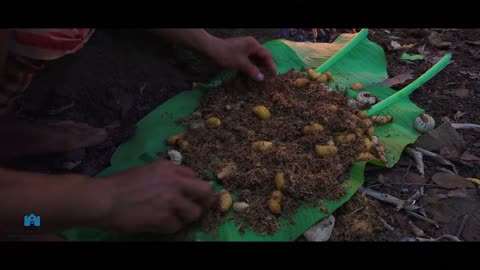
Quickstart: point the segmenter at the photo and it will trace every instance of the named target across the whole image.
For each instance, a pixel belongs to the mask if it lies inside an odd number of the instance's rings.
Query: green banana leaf
[[[386,57],[383,48],[367,39],[368,30],[365,29],[356,34],[342,34],[332,43],[293,42],[285,40],[273,40],[263,45],[271,51],[279,74],[284,73],[292,69],[300,70],[306,67],[312,67],[321,72],[330,71],[340,89],[348,88],[352,83],[357,82],[367,85],[380,82],[388,78]],[[208,85],[199,85],[190,91],[184,91],[162,104],[138,122],[135,136],[120,146],[112,156],[111,165],[99,174],[99,178],[149,163],[157,159],[158,153],[167,151],[165,141],[168,137],[183,130],[183,128],[175,124],[175,120],[189,115],[198,107],[200,98],[211,88],[221,83],[225,79],[236,75],[233,71],[222,73]],[[286,217],[279,217],[280,228],[274,235],[259,235],[248,229],[242,235],[233,221],[226,221],[217,231],[207,233],[194,226],[190,231],[189,237],[198,241],[293,241],[303,234],[307,229],[348,201],[364,182],[364,169],[367,162],[357,162],[352,166],[349,177],[343,184],[347,189],[346,195],[337,201],[325,200],[324,204],[330,213],[323,213],[316,207],[303,204],[292,217],[296,224],[291,224]],[[414,119],[425,111],[411,102],[408,95],[395,95],[394,100],[390,99],[387,106],[378,105],[375,110],[380,115],[390,114],[394,117],[393,123],[377,127],[375,133],[386,147],[388,164],[392,166],[398,161],[405,146],[414,142],[420,134],[413,127]],[[151,240],[162,237],[154,235],[126,235],[90,228],[74,228],[62,233],[67,239],[83,241]],[[383,100],[399,92],[387,87],[375,86],[364,89]],[[432,70],[430,78],[441,70],[444,66]],[[359,93],[347,89],[347,94],[352,97]],[[217,189],[221,188],[217,183],[211,183]],[[335,84],[329,85],[335,90]],[[416,88],[420,86],[417,81]]]

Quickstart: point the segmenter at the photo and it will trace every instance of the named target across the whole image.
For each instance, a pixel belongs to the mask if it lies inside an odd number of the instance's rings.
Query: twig
[[[425,236],[425,235],[424,231],[417,226],[410,220],[408,223],[409,225],[412,229],[412,230],[417,237]]]
[[[367,195],[374,198],[394,205],[398,207],[400,205],[405,203],[404,201],[388,194],[381,193],[377,191],[373,190],[369,188],[365,188],[361,187],[359,191],[366,194]],[[428,218],[420,215],[412,211],[413,210],[419,209],[421,207],[414,205],[406,205],[403,209],[407,214],[416,218],[423,221],[433,225],[437,228],[440,228],[439,224],[435,221]]]
[[[436,228],[440,228],[439,224],[435,221],[428,218],[422,216],[412,211],[406,211],[407,213],[408,214],[416,218],[431,224],[435,226]]]
[[[443,235],[439,237],[434,239],[430,239],[417,237],[417,241],[418,240],[421,242],[435,242],[440,240],[444,238],[452,241],[459,242],[463,242],[458,237],[451,235]]]
[[[465,226],[467,222],[470,217],[470,215],[466,214],[463,218],[462,223],[461,223],[459,228],[456,234],[457,237],[461,237],[460,236],[463,232]]]
[[[414,149],[420,152],[424,155],[430,157],[434,160],[441,164],[451,166],[456,175],[458,172],[454,164],[452,164],[452,163],[441,156],[437,154],[421,148],[417,147]]]
[[[455,129],[479,129],[480,131],[480,125],[476,124],[464,123],[451,123],[451,126]]]
[[[410,204],[414,201],[421,197],[421,192],[418,190],[409,198],[405,201],[403,202],[394,209],[397,211],[397,212],[404,208],[405,206]]]
[[[393,231],[395,230],[394,227],[393,227],[389,224],[382,218],[381,217],[379,218],[383,225],[387,230]]]
[[[407,154],[408,154],[414,159],[416,163],[416,167],[418,171],[421,176],[424,176],[425,172],[424,171],[423,154],[409,147],[404,148],[406,149]]]
[[[366,193],[365,194],[378,200],[386,202],[394,205],[397,206],[403,203],[404,201],[388,194],[381,193],[377,191],[373,190],[369,188],[362,188],[361,187],[360,192]]]
[[[435,169],[439,169],[437,170],[451,174],[455,174],[456,173],[452,171],[442,167],[435,167]]]
[[[408,165],[406,173],[403,175],[402,180],[402,184],[401,189],[403,190],[405,186],[405,181],[407,176],[410,172],[411,167],[412,163],[412,161],[413,160],[409,159],[409,165]]]

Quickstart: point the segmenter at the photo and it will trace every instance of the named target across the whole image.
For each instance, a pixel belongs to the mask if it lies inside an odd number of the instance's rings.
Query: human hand
[[[253,37],[238,37],[240,38],[218,39],[211,45],[210,50],[207,54],[214,62],[223,67],[240,71],[248,76],[253,80],[262,81],[265,75],[263,72],[268,72],[274,75],[276,74],[276,67],[270,52],[264,47]]]
[[[131,169],[125,172],[111,176],[104,180],[103,188],[108,195],[110,203],[108,214],[103,218],[102,225],[108,228],[131,232],[142,232],[175,233],[188,224],[199,219],[212,201],[212,188],[208,182],[195,178],[195,173],[187,167],[174,164],[170,161],[160,160],[145,166]]]

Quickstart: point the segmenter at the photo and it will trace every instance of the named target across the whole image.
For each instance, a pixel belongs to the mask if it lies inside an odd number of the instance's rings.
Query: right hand
[[[185,166],[177,165],[167,160],[160,160],[145,166],[132,169],[99,181],[104,183],[110,201],[108,214],[103,219],[103,225],[109,228],[130,232],[141,232],[174,233],[186,225],[199,219],[212,201],[212,189],[209,183],[196,178],[194,172]]]

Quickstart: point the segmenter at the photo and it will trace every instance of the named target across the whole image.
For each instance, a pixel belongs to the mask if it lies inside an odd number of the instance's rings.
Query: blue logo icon
[[[35,227],[40,227],[40,216],[37,216],[32,213],[29,215],[24,216],[24,226],[26,227],[30,227],[32,224]]]

